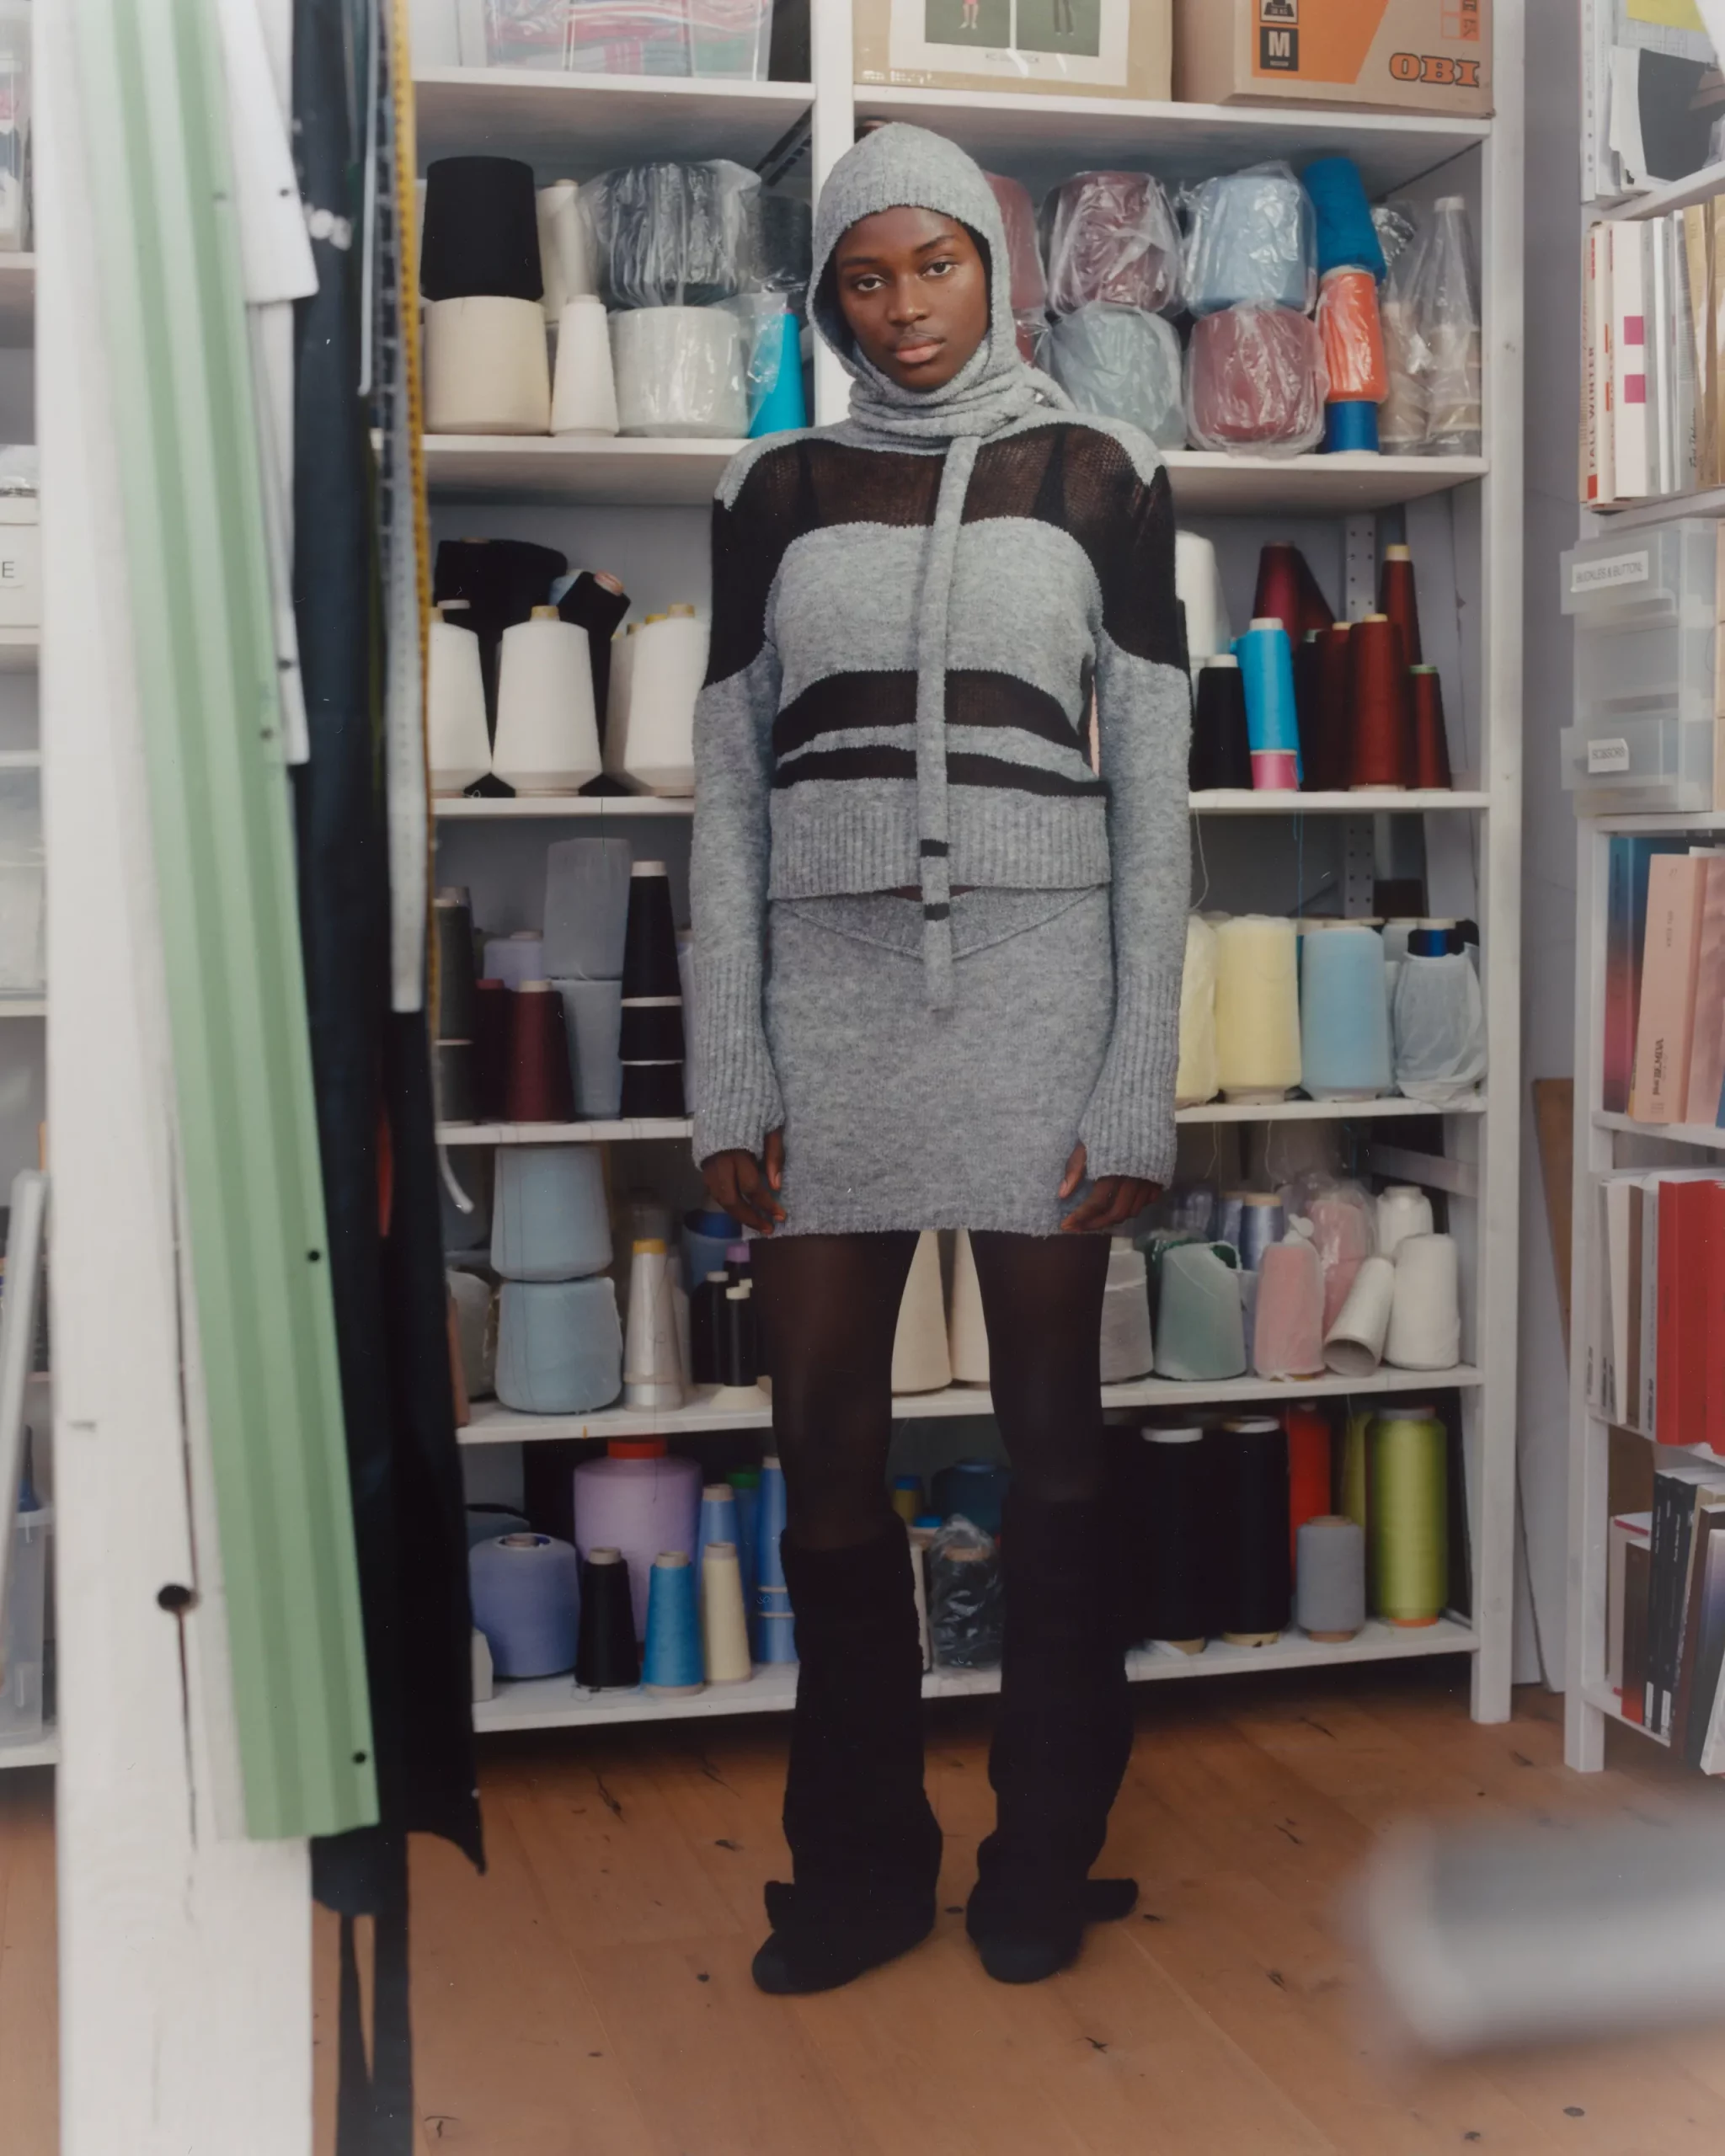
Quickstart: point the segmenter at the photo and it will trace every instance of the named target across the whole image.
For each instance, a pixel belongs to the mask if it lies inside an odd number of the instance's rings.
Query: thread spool
[[[483,947],[483,979],[500,983],[510,990],[519,989],[525,982],[546,978],[542,939],[536,931],[521,929],[504,937],[486,937]]]
[[[456,1334],[464,1387],[470,1401],[488,1397],[494,1390],[496,1353],[495,1296],[489,1283],[473,1273],[451,1268],[446,1274],[447,1290],[456,1315]]]
[[[685,1396],[671,1263],[665,1242],[658,1238],[639,1238],[633,1243],[631,1257],[628,1320],[625,1339],[624,1406],[645,1412],[671,1412],[683,1406]]]
[[[1323,1369],[1323,1269],[1314,1246],[1297,1235],[1272,1246],[1263,1253],[1253,1339],[1253,1365],[1258,1375],[1268,1379],[1300,1378],[1318,1374]]]
[[[724,1684],[746,1682],[753,1674],[738,1546],[731,1542],[708,1543],[703,1556],[700,1579],[703,1671],[708,1684]]]
[[[1330,403],[1365,401],[1375,408],[1387,394],[1387,372],[1375,281],[1369,271],[1342,266],[1325,273],[1322,281],[1316,318],[1322,343]],[[1375,446],[1375,412],[1374,408],[1372,446]]]
[[[1292,921],[1250,914],[1224,921],[1217,926],[1216,1020],[1219,1075],[1224,1097],[1230,1100],[1270,1102],[1284,1099],[1301,1078],[1295,932]]]
[[[679,1119],[686,1114],[682,1065],[680,1062],[622,1064],[620,1113],[624,1119]]]
[[[436,1006],[434,1014],[433,1038],[443,1042],[472,1042],[476,1033],[476,975],[471,906],[465,896],[439,893],[433,901],[437,965]]]
[[[606,755],[607,773],[635,790],[667,798],[688,798],[694,792],[693,718],[695,705],[706,674],[709,644],[708,624],[696,618],[692,607],[680,603],[665,614],[649,616],[631,639],[628,702],[615,728],[607,721]]]
[[[1415,574],[1411,547],[1394,542],[1386,547],[1380,576],[1379,609],[1401,631],[1402,652],[1409,666],[1418,666],[1423,660]]]
[[[726,1478],[735,1494],[739,1535],[739,1558],[743,1574],[746,1596],[751,1593],[757,1574],[757,1541],[761,1470],[752,1466],[731,1470]]]
[[[600,774],[601,766],[586,632],[561,619],[555,606],[535,606],[529,620],[507,629],[503,635],[499,663],[497,726],[491,760],[494,773],[523,795],[574,792]]]
[[[781,1545],[788,1521],[786,1488],[781,1465],[776,1455],[767,1455],[762,1461],[756,1550],[757,1582],[754,1603],[754,1639],[758,1658],[765,1663],[779,1666],[797,1660],[793,1615],[782,1561]]]
[[[542,286],[542,302],[547,326],[558,326],[569,302],[579,296],[594,295],[595,286],[587,228],[580,213],[579,184],[564,179],[536,191],[536,217]]]
[[[554,979],[550,984],[561,1000],[572,1072],[575,1113],[579,1119],[610,1120],[620,1115],[622,1072],[618,1052],[622,1018],[621,985],[618,981]]]
[[[1348,762],[1351,747],[1351,623],[1336,622],[1318,636],[1312,670],[1311,721],[1306,739],[1305,783],[1311,791],[1340,791],[1348,784]]]
[[[1262,169],[1216,176],[1200,184],[1192,193],[1185,261],[1186,303],[1194,315],[1209,318],[1221,310],[1253,305],[1302,312],[1312,304],[1312,211],[1303,189],[1291,174]]]
[[[661,1697],[691,1696],[704,1689],[704,1674],[697,1577],[687,1553],[666,1551],[656,1556],[651,1566],[642,1679],[646,1692]]]
[[[943,1522],[959,1515],[992,1537],[1001,1533],[1004,1508],[1012,1480],[1009,1468],[999,1461],[966,1458],[948,1465],[932,1478],[932,1490],[935,1509]]]
[[[1332,1433],[1328,1418],[1315,1402],[1304,1402],[1289,1410],[1284,1420],[1288,1444],[1291,1541],[1290,1552],[1297,1588],[1299,1536],[1306,1522],[1331,1510],[1333,1468]]]
[[[427,752],[432,791],[440,797],[457,795],[491,771],[491,754],[479,642],[475,632],[459,618],[465,602],[450,601],[447,608],[435,607],[428,630],[426,705]]]
[[[1124,419],[1137,426],[1162,447],[1182,446],[1185,439],[1181,344],[1172,326],[1158,314],[1114,304],[1088,303],[1053,323],[1047,334],[1045,366],[1079,410]]]
[[[1343,265],[1370,271],[1375,280],[1386,275],[1385,257],[1358,168],[1350,157],[1336,154],[1312,161],[1301,173],[1300,180],[1313,209],[1316,259],[1320,275]]]
[[[1343,1456],[1337,1480],[1338,1507],[1341,1512],[1365,1531],[1369,1529],[1370,1495],[1368,1434],[1375,1417],[1375,1410],[1349,1412],[1346,1421]]]
[[[1406,664],[1401,657],[1397,632],[1386,616],[1374,613],[1353,624],[1349,635],[1349,739],[1346,782],[1351,789],[1405,790],[1413,777],[1413,744]]]
[[[1231,1262],[1233,1254],[1213,1245],[1176,1245],[1166,1251],[1160,1262],[1155,1368],[1159,1375],[1186,1381],[1211,1381],[1242,1375],[1247,1367],[1238,1267]]]
[[[468,1572],[473,1622],[487,1640],[495,1677],[514,1679],[543,1678],[572,1670],[575,1662],[579,1601],[579,1564],[575,1550],[567,1544],[531,1531],[517,1531],[477,1544],[469,1550]]]
[[[603,1547],[590,1550],[582,1562],[580,1575],[581,1603],[574,1673],[577,1684],[589,1690],[633,1688],[640,1680],[640,1667],[628,1573],[619,1550]]]
[[[556,370],[548,426],[553,435],[610,437],[619,432],[619,414],[608,327],[603,305],[595,296],[570,297],[559,318]]]
[[[1295,1573],[1295,1622],[1314,1641],[1339,1644],[1354,1637],[1364,1626],[1366,1614],[1365,1535],[1358,1524],[1346,1518],[1327,1514],[1308,1518],[1299,1529]]]
[[[434,1117],[438,1125],[475,1123],[478,1119],[476,1076],[473,1049],[471,1042],[435,1042],[431,1049]]]
[[[544,291],[533,174],[531,164],[489,155],[436,159],[427,167],[420,287],[426,300],[438,302],[473,296],[502,296],[537,302]]]
[[[1187,408],[1189,433],[1198,446],[1213,450],[1293,454],[1315,446],[1323,434],[1325,379],[1316,326],[1303,314],[1284,307],[1238,307],[1203,317],[1194,324],[1188,356]]]
[[[663,861],[644,860],[633,862],[629,883],[622,978],[625,999],[678,996],[681,988],[676,959],[676,935],[668,872]]]
[[[504,1278],[531,1282],[574,1279],[602,1273],[611,1262],[612,1246],[601,1154],[595,1147],[557,1145],[499,1147],[498,1153],[490,1257],[492,1268]]]
[[[745,1390],[757,1385],[759,1374],[758,1348],[751,1288],[746,1283],[726,1288],[719,1343],[720,1384],[728,1390]]]
[[[618,744],[626,738],[628,712],[632,696],[633,662],[640,622],[628,622],[612,641],[611,670],[601,734],[606,758],[606,776],[617,776],[612,766],[620,753]]]
[[[1176,596],[1184,612],[1188,654],[1192,662],[1231,653],[1233,638],[1215,546],[1209,539],[1194,532],[1177,529],[1175,542]]]
[[[1355,1273],[1343,1303],[1327,1333],[1324,1351],[1325,1365],[1338,1374],[1354,1379],[1375,1375],[1383,1358],[1393,1301],[1396,1270],[1388,1258],[1375,1255],[1363,1261]]]
[[[1402,1243],[1412,1236],[1431,1235],[1434,1231],[1434,1216],[1430,1198],[1423,1190],[1414,1185],[1391,1185],[1380,1193],[1375,1202],[1375,1235],[1378,1254],[1393,1260]]]
[[[1071,317],[1092,303],[1154,314],[1176,306],[1179,296],[1180,232],[1159,181],[1143,173],[1098,171],[1077,173],[1060,184],[1047,205],[1048,306],[1056,316]]]
[[[520,1123],[563,1123],[574,1119],[574,1092],[567,1034],[561,1001],[547,980],[524,981],[510,997],[509,1059],[505,1091],[505,1118]]]
[[[1292,1614],[1288,1444],[1282,1426],[1271,1418],[1251,1417],[1227,1422],[1215,1438],[1221,1481],[1221,1566],[1222,1639],[1230,1645],[1251,1646],[1275,1644]]]
[[[1322,446],[1325,454],[1378,454],[1380,450],[1377,404],[1367,399],[1332,399],[1325,403]]]
[[[765,380],[750,380],[750,440],[806,427],[809,416],[804,396],[799,328],[795,315],[788,308],[761,331],[756,348],[757,360],[762,343],[771,345],[771,372],[751,365],[751,376],[765,375]]]
[[[537,302],[488,295],[427,302],[425,308],[425,425],[428,433],[485,435],[547,434],[551,422],[550,382],[542,308]]]
[[[989,1348],[980,1285],[973,1249],[968,1231],[961,1228],[955,1237],[952,1293],[948,1321],[948,1358],[953,1383],[986,1386],[990,1380]]]
[[[740,1225],[719,1209],[707,1205],[685,1213],[680,1230],[684,1284],[691,1292],[713,1274],[724,1272],[727,1248],[743,1239]]]
[[[722,307],[658,306],[613,313],[609,319],[621,430],[626,435],[740,439],[746,434],[749,421],[741,332],[736,318]]]
[[[1215,1027],[1216,942],[1215,931],[1197,914],[1188,915],[1181,990],[1179,1053],[1176,1079],[1176,1107],[1191,1107],[1212,1099],[1220,1089]]]
[[[1413,1629],[1434,1625],[1448,1598],[1447,1438],[1442,1422],[1428,1409],[1414,1409],[1398,1415],[1381,1415],[1374,1420],[1369,1435],[1371,1515],[1368,1533],[1370,1598],[1375,1614],[1394,1626]]]
[[[692,1557],[697,1549],[702,1477],[697,1461],[669,1454],[663,1438],[611,1441],[605,1459],[584,1462],[573,1471],[574,1541],[585,1556],[604,1546],[619,1549],[628,1571],[636,1636],[644,1638],[650,1572],[654,1558],[665,1550]]]
[[[1301,642],[1308,632],[1327,630],[1335,619],[1300,549],[1290,542],[1272,542],[1262,547],[1252,611],[1254,619],[1279,619],[1292,643]]]
[[[1412,704],[1413,785],[1423,789],[1447,790],[1453,785],[1439,673],[1434,666],[1416,665],[1410,669],[1408,678]]]
[[[708,1549],[714,1543],[735,1544],[737,1538],[737,1519],[735,1494],[729,1482],[713,1482],[702,1484],[696,1553],[697,1564],[703,1563]]]
[[[1133,1541],[1141,1555],[1137,1575],[1142,1584],[1135,1621],[1141,1637],[1162,1640],[1187,1654],[1198,1654],[1220,1627],[1220,1567],[1219,1524],[1221,1513],[1218,1451],[1201,1427],[1144,1429],[1137,1476],[1139,1501],[1132,1514]]]
[[[1195,707],[1188,762],[1188,784],[1192,792],[1252,790],[1254,777],[1247,698],[1239,660],[1231,654],[1204,659],[1197,675]]]
[[[893,1478],[889,1493],[889,1500],[893,1511],[910,1526],[913,1526],[924,1510],[924,1496],[921,1478],[914,1475],[900,1475]]]
[[[1397,1248],[1391,1312],[1386,1345],[1386,1359],[1398,1368],[1429,1370],[1452,1369],[1460,1360],[1459,1251],[1453,1236],[1434,1234],[1405,1237]]]
[[[1303,1086],[1317,1100],[1355,1101],[1377,1097],[1391,1090],[1392,1071],[1383,945],[1376,930],[1365,926],[1337,922],[1306,936],[1301,956],[1300,1017]]]
[[[894,1394],[921,1393],[944,1389],[952,1381],[942,1289],[938,1238],[932,1230],[920,1235],[901,1300],[893,1349],[891,1385]]]
[[[1261,1271],[1267,1251],[1282,1240],[1286,1226],[1284,1203],[1273,1194],[1249,1191],[1229,1193],[1225,1202],[1223,1239],[1231,1241],[1239,1252],[1242,1268],[1251,1273]]]
[[[591,1412],[614,1402],[622,1390],[622,1335],[613,1283],[603,1276],[558,1282],[530,1283],[505,1280],[500,1293],[495,1385],[498,1399],[507,1407],[530,1414]]]
[[[612,640],[628,609],[629,598],[618,578],[608,573],[583,571],[574,577],[562,591],[556,602],[562,619],[586,631],[594,691],[594,705],[602,728],[607,711]]]
[[[498,654],[504,630],[529,618],[533,606],[547,603],[552,583],[567,572],[566,557],[555,550],[526,541],[466,539],[440,542],[435,558],[433,600],[439,605],[461,604],[462,619],[478,638],[489,723],[495,715]]]
[[[692,1385],[718,1385],[722,1382],[720,1345],[724,1326],[724,1301],[729,1283],[723,1271],[714,1271],[697,1283],[690,1296],[691,1320],[691,1356],[689,1374]]]
[[[1123,1383],[1150,1374],[1154,1362],[1146,1259],[1126,1236],[1113,1237],[1102,1309],[1100,1339],[1100,1376],[1103,1385]]]
[[[1285,790],[1299,784],[1298,724],[1290,640],[1280,622],[1272,619],[1254,619],[1237,647],[1246,702],[1254,790]]]
[[[672,997],[622,999],[620,1006],[620,1053],[624,1062],[682,1062],[685,1052],[685,1034],[681,995]]]

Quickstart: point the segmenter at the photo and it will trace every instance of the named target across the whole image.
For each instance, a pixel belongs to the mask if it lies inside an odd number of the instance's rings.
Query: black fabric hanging
[[[360,393],[361,197],[355,117],[387,83],[367,80],[358,98],[349,66],[373,49],[367,9],[344,0],[294,0],[293,109],[297,158],[320,286],[296,307],[294,591],[311,755],[294,773],[301,925],[340,1374],[355,1516],[380,1806],[378,1825],[313,1843],[313,1892],[345,1918],[377,1919],[373,2052],[369,2070],[344,1958],[340,2156],[408,2156],[414,2145],[407,1988],[407,1833],[433,1831],[483,1862],[473,1745],[465,1522],[449,1364],[425,1020],[391,1013],[387,867],[381,725],[377,495],[366,406]],[[387,216],[392,178],[382,157],[377,176]]]

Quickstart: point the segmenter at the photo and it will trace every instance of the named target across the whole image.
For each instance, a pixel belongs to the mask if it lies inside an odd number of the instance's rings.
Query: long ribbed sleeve
[[[1103,619],[1097,640],[1096,690],[1100,771],[1109,787],[1108,824],[1116,1009],[1109,1048],[1079,1129],[1092,1177],[1120,1174],[1167,1183],[1175,1161],[1174,1089],[1178,1061],[1180,1000],[1190,886],[1188,776],[1191,696],[1178,636],[1173,586],[1173,519],[1165,472],[1147,487],[1134,486],[1119,551],[1103,574]]]
[[[733,1148],[759,1155],[767,1134],[782,1122],[782,1103],[765,1033],[762,1007],[766,961],[773,724],[781,684],[778,657],[766,632],[760,543],[723,494],[714,510],[712,659],[694,718],[696,794],[691,882],[694,953],[694,1059],[698,1075],[693,1149],[697,1162]]]

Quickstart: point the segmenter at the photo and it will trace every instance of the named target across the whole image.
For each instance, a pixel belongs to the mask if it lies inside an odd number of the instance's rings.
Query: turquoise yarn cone
[[[764,334],[767,339],[777,335],[778,348],[775,378],[760,397],[749,424],[749,438],[754,439],[808,425],[808,415],[804,393],[799,333],[795,316],[788,310],[780,316],[776,334],[772,328]]]
[[[691,1694],[702,1689],[704,1676],[696,1568],[685,1554],[664,1552],[654,1560],[650,1577],[642,1684],[649,1693],[665,1694]]]

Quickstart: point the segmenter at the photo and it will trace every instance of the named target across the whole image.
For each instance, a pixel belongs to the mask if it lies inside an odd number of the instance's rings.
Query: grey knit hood
[[[1011,305],[1007,245],[997,200],[985,173],[969,156],[939,134],[894,122],[866,135],[836,163],[821,189],[814,216],[810,312],[815,326],[852,378],[850,429],[878,444],[921,442],[931,446],[962,437],[985,437],[1042,404],[1068,411],[1071,402],[1049,377],[1027,365],[1018,352]],[[857,349],[827,275],[838,241],[852,223],[884,210],[905,206],[926,208],[958,219],[982,242],[990,284],[990,330],[984,342],[949,383],[929,392],[905,388],[884,376]]]

